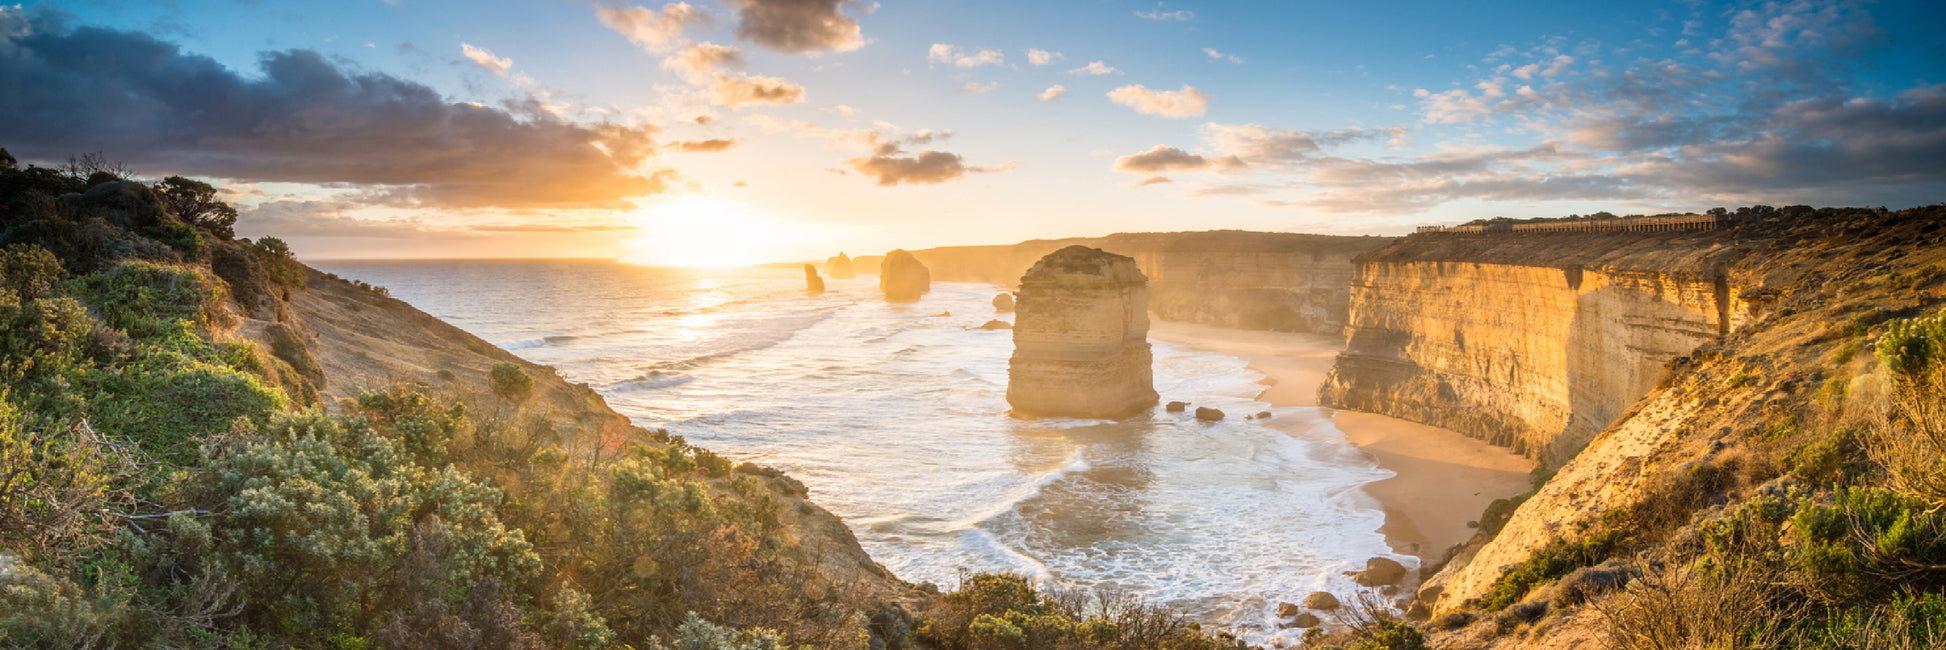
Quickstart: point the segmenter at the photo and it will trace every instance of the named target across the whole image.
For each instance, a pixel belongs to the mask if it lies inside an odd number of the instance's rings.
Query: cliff
[[[1159,396],[1153,388],[1151,351],[1148,341],[1147,280],[1131,258],[1077,245],[1067,247],[1045,256],[1020,278],[1007,397],[1016,414],[1090,418],[1123,417],[1155,405]]]
[[[1870,210],[1764,211],[1725,229],[1703,233],[1413,237],[1361,259],[1349,349],[1325,392],[1334,400],[1400,400],[1403,415],[1423,414],[1559,456],[1559,470],[1528,496],[1481,516],[1482,532],[1427,580],[1417,596],[1438,622],[1428,628],[1432,646],[1457,648],[1605,648],[1650,633],[1687,647],[1714,646],[1762,629],[1780,647],[1825,647],[1841,628],[1848,643],[1882,642],[1904,632],[1843,622],[1890,616],[1891,594],[1935,584],[1940,572],[1897,569],[1917,561],[1886,532],[1846,495],[1873,494],[1880,509],[1917,494],[1892,478],[1902,467],[1888,451],[1923,428],[1900,399],[1937,404],[1941,390],[1897,378],[1880,359],[1909,349],[1879,347],[1893,324],[1946,309],[1946,210],[1927,208],[1889,214]],[[1615,392],[1599,400],[1576,399],[1578,386]],[[1819,564],[1834,555],[1873,558],[1856,565]],[[1849,522],[1826,534],[1813,525],[1821,516]],[[1923,515],[1908,514],[1899,526],[1937,526]],[[1576,427],[1593,427],[1581,445],[1571,442]],[[1463,407],[1482,413],[1472,421],[1449,412]],[[1726,574],[1691,567],[1737,566]],[[1862,579],[1877,586],[1850,591]]]
[[[1669,361],[1724,335],[1762,311],[1736,296],[1746,287],[1724,265],[1742,250],[1727,230],[1695,233],[1641,233],[1494,235],[1417,234],[1360,256],[1350,276],[1350,317],[1347,346],[1320,391],[1320,404],[1388,415],[1453,429],[1520,451],[1551,467],[1561,465],[1656,384]]]
[[[1157,318],[1242,328],[1336,334],[1341,331],[1349,312],[1348,282],[1354,256],[1394,240],[1386,237],[1345,237],[1271,232],[1210,231],[1159,233],[1120,233],[1102,237],[1028,241],[1010,245],[943,247],[912,251],[931,270],[936,281],[986,282],[1011,288],[1038,259],[1068,245],[1088,246],[1132,258],[1151,284],[1151,310]]]

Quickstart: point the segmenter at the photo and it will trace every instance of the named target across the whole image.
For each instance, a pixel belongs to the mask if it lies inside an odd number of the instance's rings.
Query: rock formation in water
[[[1222,421],[1225,417],[1225,413],[1218,409],[1206,407],[1198,407],[1195,411],[1195,418],[1204,421]]]
[[[838,256],[829,258],[826,263],[825,274],[833,279],[854,279],[856,275],[853,261],[842,251]]]
[[[880,287],[887,300],[896,301],[914,301],[930,290],[930,273],[927,267],[910,253],[902,249],[896,249],[886,254],[881,264],[880,278]]]
[[[1010,294],[1006,293],[1000,293],[991,301],[996,313],[1014,312],[1015,304],[1014,297]]]
[[[1090,418],[1127,416],[1157,404],[1158,395],[1153,388],[1151,350],[1148,342],[1147,279],[1131,258],[1081,246],[1070,246],[1044,257],[1021,277],[1007,397],[1016,414]]]
[[[989,320],[978,328],[982,330],[1008,330],[1012,329],[1012,325],[1005,321],[994,319],[996,320]]]
[[[819,276],[816,267],[811,264],[805,264],[804,268],[806,283],[806,291],[812,293],[821,293],[826,289],[823,281]]]

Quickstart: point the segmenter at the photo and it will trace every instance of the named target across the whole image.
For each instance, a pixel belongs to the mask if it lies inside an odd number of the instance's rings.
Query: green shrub
[[[209,324],[225,296],[221,282],[202,269],[194,266],[162,264],[144,261],[130,261],[115,266],[104,272],[80,278],[75,289],[107,324],[141,341],[172,336],[186,329]]]
[[[1497,612],[1521,600],[1533,589],[1548,581],[1562,577],[1576,569],[1600,563],[1621,550],[1626,535],[1621,531],[1609,531],[1576,541],[1557,540],[1535,552],[1526,560],[1500,577],[1482,598],[1481,605],[1486,612]]]
[[[1946,586],[1946,513],[1930,507],[1925,500],[1880,488],[1851,488],[1840,493],[1836,503],[1826,506],[1806,501],[1791,519],[1793,533],[1800,543],[1795,546],[1795,562],[1811,580],[1815,590],[1828,601],[1842,603],[1864,602],[1904,589],[1935,590]]]
[[[522,403],[532,395],[535,382],[519,364],[508,362],[501,362],[492,366],[489,375],[489,382],[492,392],[508,402]]]

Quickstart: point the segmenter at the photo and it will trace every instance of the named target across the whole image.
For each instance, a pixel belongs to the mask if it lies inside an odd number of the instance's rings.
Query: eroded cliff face
[[[1556,468],[1657,385],[1668,362],[1724,335],[1749,318],[1752,306],[1735,297],[1740,289],[1722,263],[1736,246],[1718,234],[1616,234],[1600,235],[1475,236],[1417,235],[1361,258],[1350,281],[1348,345],[1320,390],[1321,404],[1388,415],[1449,428],[1514,449]]]
[[[1472,608],[1515,569],[1555,543],[1577,541],[1618,525],[1633,539],[1618,559],[1684,563],[1695,551],[1695,533],[1639,531],[1635,513],[1645,508],[1662,513],[1669,527],[1705,530],[1712,519],[1737,510],[1752,498],[1809,488],[1785,459],[1837,429],[1832,410],[1868,409],[1887,382],[1869,353],[1855,353],[1883,332],[1885,321],[1939,312],[1946,299],[1946,221],[1935,207],[1896,214],[1859,213],[1814,219],[1782,217],[1662,242],[1662,258],[1630,243],[1628,257],[1671,266],[1670,260],[1710,263],[1718,317],[1695,307],[1701,281],[1653,286],[1638,271],[1605,273],[1635,279],[1614,289],[1631,299],[1602,314],[1619,324],[1593,333],[1618,338],[1604,348],[1616,355],[1681,341],[1692,334],[1630,334],[1620,328],[1698,330],[1663,319],[1681,308],[1691,323],[1716,323],[1725,333],[1675,357],[1647,378],[1648,390],[1623,409],[1511,515],[1498,532],[1484,534],[1426,582],[1418,596],[1435,614]],[[1438,647],[1555,648],[1566,637],[1603,639],[1606,619],[1585,605],[1548,613],[1545,626],[1509,630],[1485,616],[1475,625],[1434,635]],[[1545,320],[1513,320],[1503,323],[1536,332],[1563,331]],[[1457,245],[1446,243],[1414,251],[1386,250],[1441,258]],[[1527,601],[1550,599],[1544,582],[1527,595]],[[1491,253],[1492,265],[1504,266],[1510,259]],[[1555,243],[1528,241],[1543,251]],[[1410,266],[1402,258],[1387,259],[1388,264]],[[1609,257],[1611,267],[1629,258]]]
[[[1010,360],[1007,398],[1017,415],[1098,418],[1122,417],[1153,406],[1159,399],[1153,387],[1151,350],[1148,341],[1148,281],[1131,258],[1077,245],[1064,248],[1043,258],[1021,278],[1014,335],[1015,350]]]
[[[1353,237],[1238,231],[1123,233],[1104,237],[1029,241],[1007,246],[945,247],[913,251],[939,281],[988,282],[1010,288],[1038,259],[1065,246],[1080,245],[1130,257],[1151,282],[1150,310],[1157,318],[1242,328],[1338,334],[1348,319],[1352,257],[1394,241],[1384,237]]]

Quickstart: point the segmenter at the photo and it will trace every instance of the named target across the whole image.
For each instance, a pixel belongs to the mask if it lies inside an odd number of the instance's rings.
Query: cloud
[[[854,19],[840,10],[848,8],[870,14],[872,6],[851,0],[725,0],[726,4],[736,9],[738,16],[735,32],[738,37],[777,51],[796,54],[857,50],[865,44],[860,27]]]
[[[877,185],[887,187],[902,184],[936,184],[960,179],[967,173],[995,173],[1009,171],[1018,167],[1020,163],[1016,161],[988,167],[967,167],[960,155],[931,149],[926,149],[913,156],[907,157],[885,154],[853,158],[845,161],[851,168],[874,180]]]
[[[1085,66],[1067,71],[1071,74],[1084,74],[1098,76],[1120,73],[1118,69],[1107,65],[1102,61],[1099,60],[1091,62]]]
[[[1061,85],[1056,84],[1049,87],[1037,96],[1041,101],[1052,101],[1058,99],[1068,91]]]
[[[462,42],[463,55],[477,64],[501,76],[507,76],[513,64],[511,58],[497,57],[488,50]]]
[[[353,217],[346,213],[364,206],[359,203],[341,200],[295,200],[285,199],[265,203],[239,211],[235,227],[238,235],[249,237],[274,236],[282,238],[307,236],[392,239],[413,238],[464,238],[466,233],[428,226],[415,220],[378,220]]]
[[[955,65],[960,68],[973,68],[988,65],[997,65],[1003,63],[1004,55],[1000,50],[984,49],[969,54],[960,50],[955,46],[948,44],[933,44],[930,48],[928,56],[929,62]]]
[[[1139,84],[1117,88],[1107,94],[1108,98],[1117,103],[1131,107],[1140,113],[1175,118],[1183,118],[1203,115],[1209,100],[1208,96],[1190,86],[1185,85],[1179,91],[1152,91]]]
[[[1385,129],[1381,130],[1356,128],[1320,133],[1267,127],[1257,124],[1236,125],[1213,123],[1206,123],[1200,128],[1205,142],[1212,149],[1225,152],[1254,164],[1292,163],[1306,160],[1324,148],[1387,136],[1402,137],[1403,129]]]
[[[608,1],[595,5],[596,12],[602,23],[650,52],[657,53],[669,51],[679,44],[683,33],[688,26],[706,23],[711,19],[707,12],[685,2],[678,2],[667,5],[659,12],[642,6],[624,5],[618,2]]]
[[[1231,63],[1240,65],[1246,62],[1243,58],[1234,54],[1225,54],[1213,48],[1204,48],[1203,51],[1211,60],[1226,60]]]
[[[791,104],[803,101],[804,88],[778,77],[719,75],[710,89],[711,99],[714,103],[731,108],[752,104]]]
[[[959,179],[965,174],[966,169],[959,155],[930,149],[926,149],[915,156],[907,157],[880,155],[853,158],[846,161],[854,170],[873,179],[880,186],[893,186],[901,184],[935,184]]]
[[[675,144],[677,149],[684,152],[717,152],[726,151],[737,145],[738,141],[734,139],[727,139],[717,138],[703,140],[681,141]]]
[[[694,83],[705,83],[719,70],[729,68],[741,68],[745,64],[742,49],[732,46],[725,46],[707,42],[687,44],[674,54],[665,58],[661,64],[662,69],[675,72]]]
[[[1173,183],[1173,180],[1164,176],[1151,176],[1129,184],[1132,187],[1143,187],[1161,184]]]
[[[1135,175],[1154,175],[1166,173],[1188,171],[1201,171],[1215,169],[1234,169],[1246,166],[1245,162],[1233,155],[1214,158],[1189,153],[1176,148],[1163,145],[1157,145],[1148,151],[1119,157],[1115,160],[1112,169],[1118,172]]]
[[[976,82],[968,82],[962,87],[962,91],[971,94],[982,94],[998,88],[1000,84],[997,82],[991,82],[984,84]]]
[[[1134,12],[1136,16],[1155,21],[1187,21],[1194,18],[1194,12],[1187,10],[1162,11],[1162,4],[1158,3],[1154,10]]]
[[[257,73],[248,77],[145,34],[90,27],[67,29],[48,18],[10,27],[4,23],[28,21],[17,12],[0,13],[0,107],[0,141],[22,157],[59,160],[74,152],[99,151],[135,167],[248,182],[344,184],[363,188],[373,201],[419,207],[578,208],[629,206],[625,199],[665,191],[674,172],[649,170],[655,149],[653,127],[566,122],[531,99],[495,107],[447,100],[425,85],[380,73],[348,72],[312,50],[261,53]]]
[[[1030,64],[1037,66],[1043,66],[1048,65],[1055,59],[1065,57],[1062,53],[1049,51],[1036,48],[1031,48],[1027,50],[1027,54]]]

